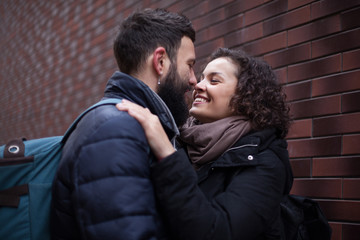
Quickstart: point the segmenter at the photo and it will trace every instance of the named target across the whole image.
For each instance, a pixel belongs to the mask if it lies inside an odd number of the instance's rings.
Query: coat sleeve
[[[234,177],[226,189],[222,193],[218,194],[212,199],[208,199],[197,184],[197,176],[183,150],[179,150],[161,162],[152,166],[152,178],[154,182],[156,193],[161,207],[169,224],[174,239],[190,240],[213,239],[219,239],[223,240],[230,239],[257,239],[266,226],[266,222],[269,222],[274,215],[274,210],[278,209],[283,187],[278,183],[284,181],[283,167],[280,161],[274,161],[275,165],[261,166],[257,168],[250,167],[244,169]],[[277,157],[273,155],[270,157]]]
[[[76,153],[74,162],[70,169],[72,182],[70,197],[76,224],[80,231],[81,239],[125,239],[130,240],[157,239],[157,215],[154,192],[150,177],[150,151],[143,130],[136,120],[125,113],[118,113],[122,116],[107,119],[98,126]]]

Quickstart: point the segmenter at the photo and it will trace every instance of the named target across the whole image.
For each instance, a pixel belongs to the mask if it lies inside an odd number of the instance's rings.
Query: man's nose
[[[190,86],[195,87],[195,86],[197,83],[196,77],[194,71],[195,70],[191,70],[190,74],[189,83]]]

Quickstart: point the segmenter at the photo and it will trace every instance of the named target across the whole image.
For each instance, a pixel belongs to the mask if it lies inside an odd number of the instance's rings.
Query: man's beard
[[[182,126],[186,121],[189,115],[188,106],[185,100],[185,92],[189,89],[188,84],[185,84],[186,81],[179,76],[176,66],[175,67],[173,63],[170,68],[169,72],[163,81],[159,84],[158,94],[166,104],[174,118],[175,122],[178,127]]]

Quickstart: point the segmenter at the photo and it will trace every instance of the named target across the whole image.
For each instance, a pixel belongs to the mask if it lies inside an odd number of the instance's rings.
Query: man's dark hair
[[[180,47],[182,37],[189,37],[194,43],[195,39],[195,31],[189,19],[181,14],[175,13],[162,9],[146,9],[142,11],[138,11],[133,13],[123,21],[120,27],[120,31],[114,43],[114,54],[120,71],[129,74],[138,71],[140,66],[144,63],[147,58],[156,48],[160,46],[164,47],[172,63],[174,63],[178,48]]]

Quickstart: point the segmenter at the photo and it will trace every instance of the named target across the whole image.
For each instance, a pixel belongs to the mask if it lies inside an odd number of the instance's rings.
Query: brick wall
[[[191,19],[197,31],[196,51],[198,59],[197,70],[212,50],[218,47],[242,48],[251,54],[265,59],[274,68],[285,87],[291,107],[294,123],[288,136],[289,149],[295,180],[292,193],[309,196],[319,201],[333,228],[333,240],[344,240],[357,239],[360,234],[360,48],[360,0],[246,0],[238,1],[230,0],[138,1],[79,1],[5,0],[0,2],[0,145],[15,137],[34,138],[62,134],[77,115],[85,108],[100,99],[107,80],[116,69],[112,46],[119,22],[133,10],[146,7],[162,7],[183,13]]]

